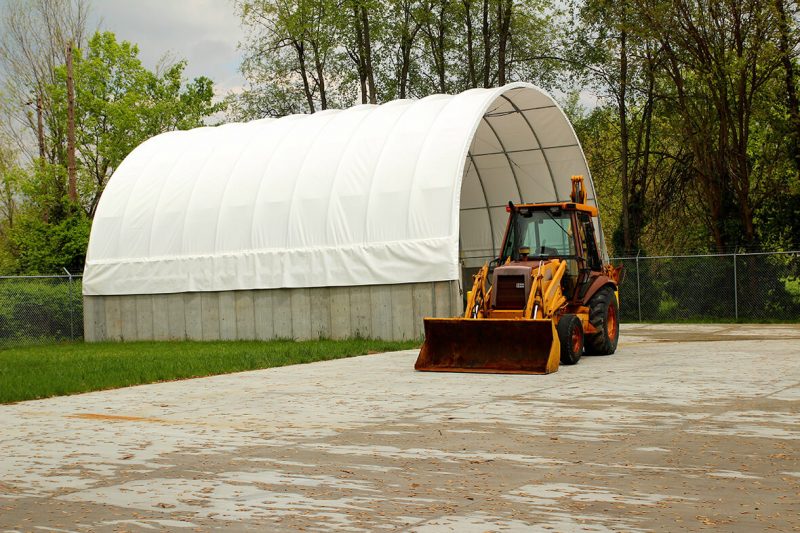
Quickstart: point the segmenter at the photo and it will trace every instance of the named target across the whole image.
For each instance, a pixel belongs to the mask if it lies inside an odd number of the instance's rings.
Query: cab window
[[[590,216],[585,213],[579,213],[579,222],[582,228],[582,234],[584,245],[584,253],[587,260],[587,266],[593,271],[599,271],[603,268],[599,255],[595,236],[594,225]]]

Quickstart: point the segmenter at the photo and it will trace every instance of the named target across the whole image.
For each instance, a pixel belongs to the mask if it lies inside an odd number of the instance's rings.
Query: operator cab
[[[570,300],[581,295],[588,287],[587,283],[591,277],[592,272],[602,271],[602,263],[599,255],[592,218],[596,211],[595,207],[583,204],[567,203],[523,204],[514,206],[510,201],[507,210],[510,214],[501,255],[496,262],[502,265],[508,262],[519,265],[528,265],[553,259],[566,260],[567,270],[563,280],[564,293]]]

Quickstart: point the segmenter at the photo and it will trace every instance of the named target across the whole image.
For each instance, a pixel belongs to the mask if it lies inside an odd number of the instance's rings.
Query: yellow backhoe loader
[[[459,318],[424,318],[425,339],[415,366],[416,370],[431,371],[545,374],[557,371],[559,364],[576,364],[584,352],[602,355],[612,354],[616,349],[619,333],[619,285],[621,270],[601,261],[592,218],[597,217],[597,208],[585,203],[586,195],[582,176],[572,176],[571,202],[508,205],[509,218],[500,256],[484,266],[475,276],[472,290],[468,292],[464,316]]]

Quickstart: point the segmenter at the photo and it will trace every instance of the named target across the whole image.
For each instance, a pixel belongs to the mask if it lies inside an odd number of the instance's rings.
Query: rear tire
[[[561,354],[560,359],[562,364],[567,365],[574,365],[580,360],[584,347],[584,337],[582,325],[580,318],[573,314],[565,314],[560,319],[556,327],[560,344],[560,350]]]
[[[590,300],[588,304],[590,311],[589,321],[599,332],[595,334],[587,335],[586,340],[586,346],[587,354],[598,355],[611,355],[616,351],[619,335],[619,314],[617,300],[613,288],[607,286],[599,290]]]

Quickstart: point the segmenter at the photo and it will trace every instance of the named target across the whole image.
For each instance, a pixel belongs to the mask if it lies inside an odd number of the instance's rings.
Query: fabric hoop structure
[[[589,203],[596,205],[594,188],[581,146],[565,114],[547,93],[530,84],[516,83],[493,89],[473,89],[457,95],[443,95],[299,115],[165,133],[142,143],[123,161],[107,185],[98,206],[91,233],[83,284],[84,295],[147,294],[254,289],[391,284],[459,279],[461,265],[473,266],[497,254],[505,229],[507,202],[569,201],[572,174],[585,175]],[[598,220],[601,251],[607,256]]]

